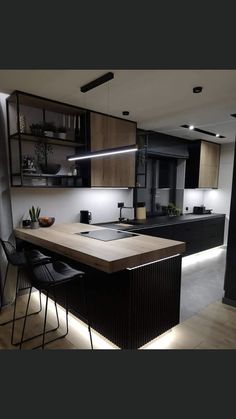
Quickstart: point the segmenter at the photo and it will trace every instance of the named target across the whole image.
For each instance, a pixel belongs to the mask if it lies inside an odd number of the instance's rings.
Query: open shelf
[[[76,106],[69,104],[50,99],[39,96],[36,96],[32,94],[23,92],[17,90],[12,93],[12,95],[8,97],[8,102],[16,104],[18,99],[21,106],[22,105],[27,106],[35,108],[43,109],[54,112],[58,112],[63,114],[67,114],[77,116],[83,115],[86,111],[86,109],[80,108]]]
[[[21,141],[36,142],[41,142],[50,144],[54,145],[58,145],[68,147],[84,147],[85,145],[84,143],[80,143],[76,141],[66,140],[68,139],[62,139],[54,137],[40,136],[35,136],[31,134],[23,133],[17,134],[19,133],[15,133],[10,136],[10,139],[17,140],[21,139]]]

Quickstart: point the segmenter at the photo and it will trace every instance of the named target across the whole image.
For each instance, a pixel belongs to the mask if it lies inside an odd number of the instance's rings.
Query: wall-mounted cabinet
[[[186,162],[185,188],[218,188],[219,165],[220,159],[220,144],[218,144],[202,140],[198,140],[196,141],[192,141],[189,145],[189,157]]]
[[[67,156],[93,151],[136,144],[136,123],[121,119],[89,111],[81,108],[18,91],[16,91],[7,98],[7,115],[11,181],[11,186],[23,187],[135,187],[135,153],[124,155],[111,156],[97,159],[69,162]]]
[[[136,123],[134,122],[97,113],[91,112],[90,117],[90,135],[91,151],[96,151],[104,149],[109,149],[136,144]],[[129,153],[113,156],[102,157],[98,159],[92,159],[91,164],[91,187],[135,187],[135,153]]]
[[[22,186],[33,187],[81,187],[90,185],[90,175],[87,165],[83,164],[82,165],[72,164],[67,159],[67,155],[75,154],[89,149],[87,130],[88,112],[77,107],[50,100],[22,92],[16,91],[7,98],[7,114],[9,146],[11,185],[18,187]]]

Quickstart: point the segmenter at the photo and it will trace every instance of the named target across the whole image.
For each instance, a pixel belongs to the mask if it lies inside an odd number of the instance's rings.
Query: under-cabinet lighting
[[[71,342],[71,343],[75,345],[78,343],[86,348],[90,349],[90,341],[89,337],[88,326],[84,322],[77,318],[72,314],[68,312],[68,318],[69,332],[67,336],[67,340]],[[120,349],[118,347],[107,339],[102,336],[97,332],[91,329],[92,333],[92,337],[94,349]],[[62,324],[62,328],[65,327],[65,309],[57,303],[59,317]],[[48,302],[48,314],[51,314],[55,315],[55,306],[53,301],[49,297]],[[38,292],[32,293],[31,297],[38,305]],[[44,307],[46,302],[46,297],[43,293],[41,296]]]
[[[138,149],[137,145],[129,145],[131,146],[127,146],[116,148],[101,150],[96,152],[92,152],[87,154],[83,154],[70,156],[67,157],[67,160],[71,161],[88,159],[92,158],[96,158],[105,156],[121,154],[127,153],[136,152]]]
[[[196,264],[204,261],[213,259],[219,256],[223,251],[223,247],[221,246],[219,247],[217,247],[191,255],[183,257],[182,262],[182,268],[188,267],[188,266]]]

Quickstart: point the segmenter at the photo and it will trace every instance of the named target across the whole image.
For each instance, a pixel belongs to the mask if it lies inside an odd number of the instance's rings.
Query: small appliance
[[[193,214],[211,214],[212,210],[213,209],[206,209],[205,206],[201,205],[203,206],[194,206],[193,209]]]
[[[90,211],[86,210],[81,210],[80,213],[80,222],[86,224],[90,224],[90,223],[92,219],[92,213]]]

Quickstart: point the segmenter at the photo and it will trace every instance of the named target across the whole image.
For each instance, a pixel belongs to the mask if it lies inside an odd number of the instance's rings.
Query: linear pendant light
[[[89,152],[91,153],[77,155],[67,156],[67,160],[71,161],[88,159],[92,158],[96,158],[101,157],[112,155],[127,153],[135,152],[138,150],[138,146],[135,144],[133,145],[132,145],[116,148],[106,149],[94,152]]]

